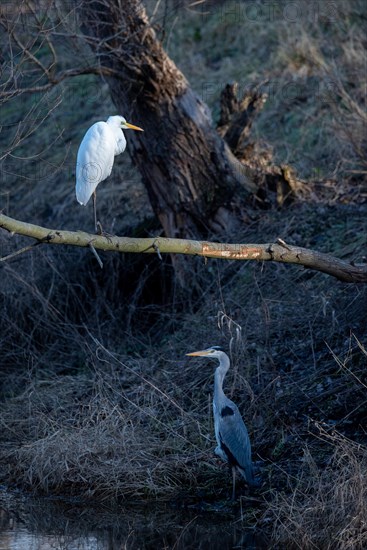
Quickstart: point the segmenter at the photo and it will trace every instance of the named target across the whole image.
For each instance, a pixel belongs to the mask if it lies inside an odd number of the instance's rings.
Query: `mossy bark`
[[[28,250],[33,246],[44,244],[67,245],[82,247],[89,247],[100,261],[96,250],[132,253],[145,253],[156,254],[161,259],[161,254],[182,255],[190,255],[227,260],[240,260],[270,261],[295,264],[319,271],[335,277],[344,282],[353,283],[367,283],[367,265],[355,265],[326,254],[296,246],[289,245],[279,238],[276,243],[258,244],[241,244],[212,242],[159,237],[155,238],[133,238],[113,236],[94,235],[79,231],[67,231],[51,229],[16,220],[0,213],[0,228],[7,230],[11,235],[16,234],[30,237],[36,240],[34,244],[0,259],[0,263]]]

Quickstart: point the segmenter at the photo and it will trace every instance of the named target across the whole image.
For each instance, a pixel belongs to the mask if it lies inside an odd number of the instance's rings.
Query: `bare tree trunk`
[[[145,10],[138,0],[119,1],[113,0],[84,0],[79,9],[81,27],[85,35],[90,37],[90,44],[103,65],[119,72],[120,78],[107,77],[112,97],[119,113],[145,129],[144,133],[131,133],[128,140],[129,151],[135,164],[139,169],[148,192],[152,206],[168,237],[191,237],[205,235],[209,229],[226,225],[228,218],[226,209],[235,193],[254,191],[256,187],[241,164],[234,156],[225,142],[212,127],[210,114],[207,107],[191,89],[186,79],[167,55],[149,23]]]

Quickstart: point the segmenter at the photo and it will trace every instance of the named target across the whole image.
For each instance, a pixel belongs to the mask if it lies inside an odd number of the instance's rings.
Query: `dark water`
[[[221,550],[230,549],[246,549],[251,550],[269,548],[265,540],[255,531],[246,527],[240,512],[228,514],[228,510],[218,508],[216,512],[206,512],[184,511],[167,506],[145,505],[130,505],[112,509],[101,505],[91,507],[76,503],[9,495],[0,497],[0,550],[153,550],[170,549],[174,550],[199,549]]]

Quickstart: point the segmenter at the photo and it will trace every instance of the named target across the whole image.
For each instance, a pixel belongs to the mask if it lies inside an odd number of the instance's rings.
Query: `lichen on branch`
[[[271,261],[283,263],[297,264],[309,269],[319,271],[337,278],[341,281],[349,283],[367,283],[367,264],[356,265],[324,253],[296,246],[289,245],[279,238],[276,243],[254,244],[244,244],[212,242],[184,239],[178,239],[161,237],[149,238],[138,238],[122,237],[111,235],[96,235],[81,231],[71,231],[51,229],[17,220],[0,213],[0,227],[10,233],[25,236],[35,239],[37,244],[55,244],[83,247],[92,247],[96,250],[110,251],[128,253],[156,253],[159,258],[161,254],[177,254],[201,256],[207,258],[213,258],[231,260],[244,260]],[[5,260],[14,254],[0,259],[0,262]],[[31,247],[25,247],[25,251]]]

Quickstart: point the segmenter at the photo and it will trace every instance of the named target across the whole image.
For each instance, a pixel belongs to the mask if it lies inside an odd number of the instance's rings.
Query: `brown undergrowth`
[[[304,450],[304,462],[296,479],[289,480],[289,492],[273,492],[266,515],[266,520],[271,520],[273,524],[272,540],[275,547],[309,549],[317,548],[330,549],[364,549],[367,541],[367,511],[366,507],[367,485],[365,473],[367,465],[367,447],[356,443],[337,432],[330,433],[320,426],[323,442],[331,446],[332,453],[328,464],[323,468],[318,467],[307,446]]]
[[[40,246],[1,265],[0,369],[0,482],[32,492],[108,500],[141,499],[178,500],[185,503],[228,498],[231,476],[215,456],[211,401],[214,364],[186,359],[184,353],[219,343],[230,351],[232,366],[225,383],[225,392],[238,404],[249,430],[262,484],[256,494],[261,508],[251,511],[253,524],[274,525],[273,538],[282,548],[362,548],[365,534],[365,488],[367,403],[366,392],[366,326],[367,292],[364,286],[342,284],[334,279],[293,266],[186,259],[186,288],[177,286],[170,258],[124,256],[101,253],[105,267],[102,271],[90,251]],[[213,106],[227,80],[262,82],[272,76],[285,89],[293,81],[301,91],[291,98],[275,92],[254,126],[254,138],[271,142],[279,161],[297,165],[301,177],[313,175],[307,200],[278,211],[245,209],[238,231],[222,236],[226,242],[273,242],[279,237],[291,244],[312,248],[350,261],[365,262],[367,229],[364,156],[365,146],[361,61],[360,14],[363,2],[340,2],[340,25],[326,21],[308,26],[298,42],[299,26],[277,21],[272,26],[250,21],[245,33],[236,31],[236,21],[213,13],[197,28],[192,14],[179,20],[177,33],[172,33],[170,46],[196,90]],[[113,111],[105,89],[90,81],[89,104],[75,87],[68,113],[55,110],[53,122],[40,128],[30,150],[25,146],[17,153],[35,158],[23,166],[14,155],[8,158],[0,195],[0,207],[15,216],[54,227],[91,229],[92,209],[81,209],[73,197],[74,162],[65,146],[54,146],[56,154],[47,173],[32,171],[40,150],[51,161],[47,144],[63,122],[65,144],[72,143],[73,154],[87,126]],[[112,177],[100,188],[100,215],[106,230],[120,232],[128,225],[130,234],[157,235],[161,229],[151,217],[151,209],[139,179],[126,158],[117,159]],[[0,239],[1,257],[28,242],[1,232]],[[2,112],[5,122],[11,124],[14,111],[30,108],[26,101]],[[218,51],[218,35],[227,44],[223,54]],[[334,79],[330,99],[327,86],[331,73]],[[338,61],[330,67],[325,61],[334,57]],[[243,504],[248,497],[242,485]],[[317,93],[309,93],[317,83]]]
[[[170,265],[154,257],[146,264],[135,289],[123,284],[131,263],[106,254],[106,266],[102,273],[91,254],[88,261],[84,250],[69,255],[61,250],[38,249],[31,254],[32,261],[5,264],[1,339],[2,359],[1,459],[3,480],[44,493],[69,493],[102,498],[216,498],[227,495],[230,481],[227,470],[215,457],[210,399],[214,365],[185,360],[186,352],[211,344],[224,344],[231,354],[232,364],[225,391],[238,403],[252,434],[255,460],[259,460],[263,489],[289,490],[288,475],[295,476],[304,460],[303,449],[306,445],[314,452],[318,464],[323,467],[331,452],[320,445],[314,434],[313,421],[321,422],[362,443],[365,437],[366,397],[361,381],[365,381],[364,327],[367,295],[364,286],[344,285],[325,276],[289,266],[213,261],[189,260],[201,296],[183,302],[182,289],[156,287],[155,304],[151,286],[156,269],[160,281],[171,272]],[[283,213],[268,213],[244,231],[241,240],[253,242],[258,232],[266,239],[272,234],[282,235],[288,242],[311,244],[320,239],[318,249],[332,245],[340,257],[350,256],[350,236],[365,230],[364,209],[349,207],[339,209],[337,218],[333,208],[296,206],[289,209],[285,231]],[[358,243],[351,254],[358,259]],[[150,287],[150,303],[146,298],[146,286]]]
[[[40,247],[2,266],[1,368],[0,443],[1,482],[13,488],[49,495],[71,495],[94,501],[163,500],[188,505],[226,500],[230,493],[230,473],[213,453],[215,445],[211,406],[214,363],[185,359],[185,353],[214,344],[224,345],[231,355],[232,367],[225,381],[225,391],[238,405],[248,427],[261,486],[250,497],[239,483],[244,522],[271,531],[274,544],[286,548],[363,548],[365,544],[365,481],[361,475],[366,463],[366,333],[367,290],[364,286],[346,285],[324,275],[294,266],[187,259],[191,282],[183,291],[172,283],[172,266],[167,258],[122,258],[105,253],[103,271],[89,251]],[[226,235],[224,240],[245,242],[270,241],[279,236],[287,242],[332,252],[341,258],[361,261],[365,250],[366,220],[364,205],[321,205],[295,204],[286,210],[253,213],[254,219],[237,235]],[[7,235],[3,247],[10,246]]]
[[[272,546],[293,549],[299,548],[306,549],[320,548],[331,549],[364,549],[367,542],[367,511],[366,507],[367,487],[365,472],[367,465],[367,452],[366,437],[361,444],[356,437],[352,439],[341,433],[335,427],[335,422],[324,422],[314,421],[312,432],[320,445],[317,453],[306,444],[301,448],[303,453],[298,472],[294,475],[288,475],[285,490],[269,491],[267,510],[262,520],[273,524]],[[348,366],[349,359],[342,361],[335,357],[340,368],[347,370],[353,375]],[[366,403],[366,378],[356,378],[364,392],[364,403]],[[357,340],[357,345],[366,366],[367,351]],[[320,463],[320,450],[324,454],[324,458]]]

